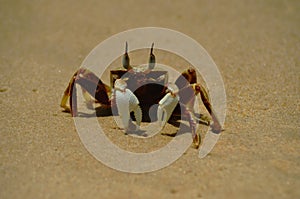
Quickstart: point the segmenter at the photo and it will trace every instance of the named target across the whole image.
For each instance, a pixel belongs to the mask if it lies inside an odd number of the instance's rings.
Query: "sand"
[[[1,74],[0,95],[1,117],[0,144],[0,198],[186,198],[300,198],[300,124],[300,65],[299,55],[300,49],[300,1],[281,1],[277,0],[255,1],[236,0],[230,1],[155,1],[112,0],[108,1],[33,1],[1,1],[0,12],[0,60]],[[182,157],[168,167],[155,172],[140,174],[123,173],[110,168],[96,160],[85,148],[81,142],[75,128],[74,122],[70,114],[63,112],[59,105],[62,94],[71,76],[80,65],[87,54],[99,43],[114,34],[128,29],[147,26],[155,26],[169,28],[185,33],[201,44],[212,57],[218,66],[224,81],[227,97],[227,114],[224,131],[212,152],[204,160],[197,157],[198,151],[190,147]],[[160,135],[162,139],[155,146],[165,143],[170,137]],[[114,133],[118,132],[109,126],[105,130]],[[121,138],[120,144],[126,145],[126,138]],[[98,120],[109,120],[109,116]],[[126,136],[119,131],[120,137]],[[206,125],[199,125],[205,130]]]

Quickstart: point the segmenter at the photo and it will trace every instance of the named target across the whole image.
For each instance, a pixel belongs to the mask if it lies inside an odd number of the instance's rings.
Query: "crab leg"
[[[90,101],[92,99],[88,97],[87,96],[87,92],[88,93],[96,99],[96,101],[104,105],[109,106],[110,106],[110,100],[109,96],[110,96],[111,89],[100,80],[95,74],[90,71],[82,68],[75,72],[71,79],[69,84],[64,93],[64,95],[62,98],[61,105],[66,111],[70,111],[72,115],[73,116],[77,116],[77,90],[75,84],[79,84],[83,90],[83,94],[85,99]],[[70,99],[70,107],[67,106],[67,101],[69,97]]]
[[[73,117],[77,116],[78,113],[77,108],[77,89],[75,85],[75,80],[73,81],[72,82],[70,86],[71,86],[70,98],[69,103],[70,101],[70,111]]]
[[[195,92],[196,90],[196,94],[199,93],[200,93],[201,99],[207,110],[211,116],[213,121],[212,127],[212,131],[216,133],[219,133],[222,129],[221,125],[218,120],[214,111],[211,105],[208,94],[206,90],[202,85],[198,84],[193,84]]]
[[[181,89],[180,89],[178,94],[180,98],[180,104],[182,112],[187,118],[189,122],[191,132],[195,148],[198,148],[200,144],[201,140],[200,136],[196,133],[196,122],[194,114],[194,107],[195,97],[197,93],[195,93],[195,90],[193,84],[188,84],[188,85]]]
[[[70,100],[69,105],[68,107],[67,103],[69,99],[70,98],[71,98],[72,89],[74,86],[74,82],[76,77],[78,73],[78,71],[76,71],[72,77],[67,87],[64,92],[64,94],[62,98],[60,106],[66,110],[64,111],[71,112],[71,107],[72,102],[71,101],[73,100]]]
[[[190,127],[193,140],[193,141],[195,148],[198,148],[199,147],[201,142],[201,138],[196,132],[196,122],[194,118],[193,110],[191,110],[187,107],[185,107],[184,105],[182,106],[184,111],[183,112],[188,118],[189,123]]]
[[[182,89],[189,86],[189,84],[191,84],[193,88],[194,92],[194,95],[196,95],[200,93],[201,99],[207,110],[211,116],[213,121],[212,128],[213,131],[216,132],[220,132],[222,128],[211,105],[209,98],[208,92],[206,90],[202,85],[197,83],[197,78],[196,71],[192,68],[190,68],[185,71],[182,74],[176,81],[175,84],[179,87],[177,88]],[[189,103],[190,110],[194,104],[193,100],[192,102],[191,100]]]
[[[70,107],[68,106],[67,105],[68,100],[70,95],[70,91],[71,85],[69,84],[64,92],[64,94],[62,98],[60,106],[66,110],[64,111],[70,112]]]

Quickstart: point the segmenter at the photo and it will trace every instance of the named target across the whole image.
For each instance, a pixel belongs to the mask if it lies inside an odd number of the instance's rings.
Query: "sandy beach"
[[[300,53],[300,2],[291,0],[260,0],[202,1],[191,0],[183,1],[133,0],[121,1],[117,0],[103,1],[90,0],[84,1],[37,1],[12,1],[2,0],[0,8],[0,62],[1,74],[0,95],[1,117],[0,144],[0,199],[19,198],[187,198],[284,198],[294,199],[300,197]],[[72,75],[81,65],[84,59],[95,46],[112,35],[129,29],[148,26],[169,28],[183,33],[194,39],[204,47],[216,63],[222,76],[226,90],[227,102],[225,129],[212,152],[204,159],[198,159],[198,151],[191,146],[179,159],[166,168],[153,172],[141,174],[124,173],[110,168],[98,161],[86,150],[77,133],[73,119],[70,114],[63,112],[59,104],[64,91]],[[112,126],[111,117],[99,117],[97,121],[104,123],[104,129],[109,137],[122,147],[138,151],[157,149],[167,143],[172,137],[162,135],[142,144],[131,140],[120,131]],[[200,125],[201,136],[205,136],[206,125]],[[168,124],[166,128],[173,132],[177,127]],[[186,66],[178,66],[179,71],[186,69]],[[121,60],[116,60],[116,65],[121,64]],[[164,62],[168,63],[167,57]]]

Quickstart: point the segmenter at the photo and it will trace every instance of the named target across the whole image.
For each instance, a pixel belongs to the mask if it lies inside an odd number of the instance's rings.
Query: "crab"
[[[95,102],[106,108],[110,108],[113,110],[118,110],[119,114],[122,118],[125,130],[125,133],[130,130],[130,123],[131,119],[130,112],[134,112],[134,115],[138,128],[141,121],[149,121],[149,110],[154,105],[158,105],[157,110],[157,119],[160,126],[163,127],[172,115],[178,115],[182,114],[188,120],[190,130],[195,148],[198,148],[201,142],[201,137],[196,131],[197,118],[195,114],[194,107],[195,97],[199,94],[204,105],[211,116],[213,122],[211,126],[213,132],[218,133],[221,131],[221,126],[215,114],[209,99],[208,93],[204,86],[197,82],[196,70],[191,67],[187,68],[173,83],[168,83],[168,72],[163,70],[155,70],[156,59],[153,53],[154,42],[151,44],[149,61],[147,66],[134,66],[130,64],[130,59],[128,53],[128,45],[126,41],[125,48],[125,52],[122,58],[122,63],[123,69],[115,70],[110,70],[110,87],[92,72],[85,68],[79,68],[72,77],[65,91],[61,101],[61,106],[66,112],[70,112],[74,118],[78,116],[77,101],[77,90],[75,84],[81,85],[82,92],[88,106]],[[204,121],[209,126],[211,121]]]

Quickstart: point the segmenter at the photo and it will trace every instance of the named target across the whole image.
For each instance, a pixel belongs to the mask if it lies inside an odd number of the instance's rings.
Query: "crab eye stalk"
[[[148,68],[151,70],[154,69],[155,65],[155,61],[156,63],[155,59],[155,55],[153,53],[153,49],[154,43],[152,43],[151,50],[150,51],[150,55]]]
[[[128,55],[128,44],[126,41],[125,48],[125,52],[122,58],[122,62],[123,66],[126,70],[130,70],[131,68],[130,63],[130,59]]]

